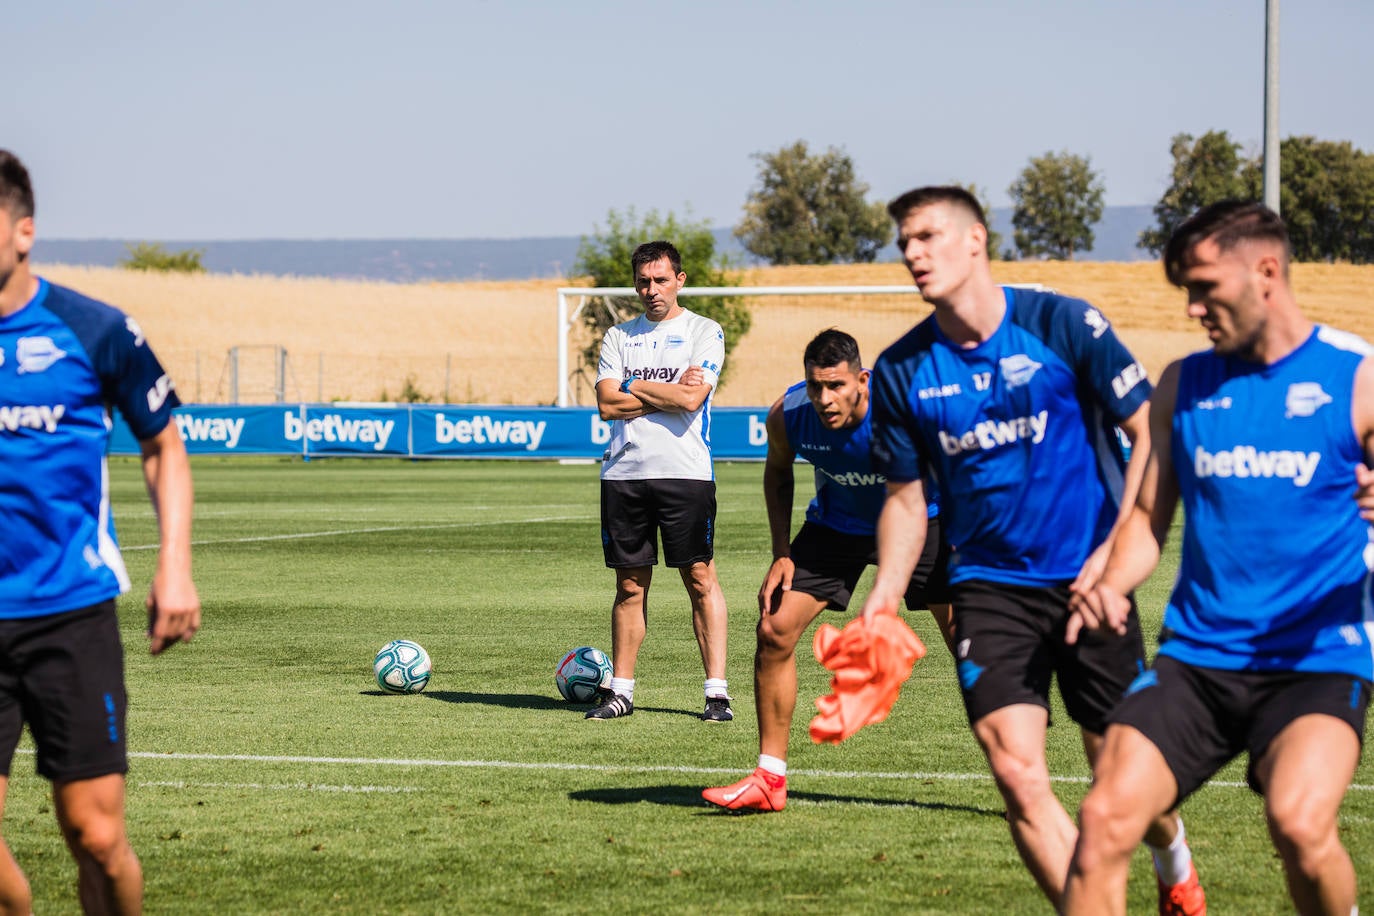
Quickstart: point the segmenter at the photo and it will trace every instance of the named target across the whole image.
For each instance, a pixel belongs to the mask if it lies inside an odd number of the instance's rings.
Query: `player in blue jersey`
[[[55,814],[78,867],[79,897],[87,912],[133,913],[142,910],[142,869],[127,837],[124,810],[126,760],[123,655],[113,598],[130,587],[114,536],[105,460],[111,405],[118,408],[142,443],[143,469],[160,530],[160,551],[147,605],[152,654],[192,637],[200,625],[200,604],[190,573],[191,483],[189,461],[170,411],[180,402],[136,324],[117,310],[32,275],[28,260],[34,240],[34,199],[29,174],[15,155],[0,149],[0,515],[5,525],[0,567],[0,809],[6,793],[13,754],[26,721],[37,745],[36,770],[52,782]],[[26,879],[6,846],[0,843],[0,913],[30,913],[33,899]]]
[[[1336,828],[1339,807],[1358,763],[1374,665],[1374,614],[1369,609],[1371,531],[1352,493],[1369,498],[1368,465],[1374,464],[1374,365],[1362,340],[1312,323],[1302,314],[1288,281],[1290,245],[1282,220],[1259,203],[1224,202],[1205,207],[1177,228],[1165,250],[1166,274],[1187,293],[1187,311],[1207,331],[1213,347],[1168,366],[1156,392],[1152,425],[1153,454],[1133,512],[1117,539],[1104,574],[1077,612],[1085,634],[1120,629],[1128,591],[1143,582],[1155,567],[1179,501],[1185,510],[1180,568],[1164,617],[1159,653],[1152,670],[1138,678],[1113,716],[1081,816],[1082,829],[1068,882],[1068,913],[1123,913],[1130,848],[1152,815],[1180,802],[1237,754],[1249,752],[1248,783],[1264,797],[1266,819],[1298,913],[1350,914],[1356,905],[1356,874]]]
[[[1085,302],[1049,292],[999,287],[990,275],[985,218],[975,198],[958,187],[928,187],[905,193],[888,207],[898,226],[898,246],[914,281],[935,312],[887,349],[874,366],[874,467],[888,478],[888,495],[878,524],[879,572],[863,614],[893,613],[927,537],[925,475],[939,488],[944,533],[952,547],[949,572],[956,625],[956,664],[968,718],[1004,800],[1014,842],[1030,872],[1051,902],[1059,903],[1076,837],[1075,824],[1053,793],[1045,754],[1051,681],[1056,679],[1069,716],[1079,724],[1089,760],[1097,756],[1108,714],[1143,665],[1143,643],[1134,611],[1121,633],[1102,633],[1070,645],[1066,637],[1071,595],[1095,582],[1147,459],[1149,381],[1100,311]],[[1148,835],[1159,874],[1161,912],[1202,913],[1204,900],[1177,817],[1156,817]],[[1128,468],[1124,465],[1118,426],[1137,450]]]
[[[703,791],[706,800],[730,810],[780,811],[786,803],[786,757],[797,692],[795,649],[807,627],[827,608],[844,611],[866,566],[877,562],[874,529],[885,495],[885,479],[871,467],[870,371],[863,367],[857,342],[848,334],[832,328],[812,339],[804,353],[805,380],[790,387],[771,407],[767,417],[768,446],[764,474],[764,491],[774,555],[758,597],[760,610],[754,671],[760,754],[757,769],[739,783]],[[946,643],[952,646],[952,627],[945,572],[949,547],[940,536],[934,503],[930,508],[931,535],[904,594],[908,609],[930,607]],[[795,539],[791,538],[795,462],[798,455],[814,466],[815,495],[806,509],[806,520]]]

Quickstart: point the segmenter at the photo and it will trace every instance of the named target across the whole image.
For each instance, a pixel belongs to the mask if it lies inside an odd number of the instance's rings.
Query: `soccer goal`
[[[882,348],[931,312],[914,285],[686,287],[678,292],[679,299],[726,296],[742,300],[751,312],[752,327],[742,340],[733,342],[719,404],[733,406],[756,406],[770,404],[787,386],[801,377],[801,353],[807,341],[824,329],[834,326],[850,333],[858,340],[864,361],[870,365]],[[580,356],[588,342],[586,324],[580,320],[587,308],[604,309],[614,324],[637,315],[642,307],[633,287],[561,287],[557,289],[557,330],[558,352],[557,407],[594,403],[595,364],[588,365]],[[1041,284],[1012,284],[1023,288],[1044,289]]]

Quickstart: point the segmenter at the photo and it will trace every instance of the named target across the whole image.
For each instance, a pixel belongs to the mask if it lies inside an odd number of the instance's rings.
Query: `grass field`
[[[130,682],[130,826],[146,872],[149,913],[1041,913],[1049,910],[1013,851],[999,799],[964,722],[953,671],[927,614],[909,615],[930,648],[889,719],[837,747],[811,745],[805,734],[812,699],[826,690],[825,672],[805,653],[792,749],[789,807],[782,814],[737,818],[705,808],[699,788],[732,780],[753,766],[757,751],[750,676],[756,591],[769,557],[758,464],[719,465],[718,559],[731,616],[730,670],[737,720],[717,727],[700,722],[702,675],[681,585],[665,570],[655,590],[632,719],[594,724],[558,698],[551,675],[561,653],[581,643],[608,647],[611,580],[599,557],[596,467],[505,463],[197,459],[196,573],[205,608],[205,627],[194,642],[153,660],[143,643],[141,601],[154,557],[154,524],[134,461],[112,460],[117,516],[136,591],[120,603]],[[1216,914],[1290,911],[1256,799],[1234,764],[1186,804],[1188,832]],[[34,775],[27,738],[13,768],[3,832],[32,881],[39,914],[77,911],[72,869],[54,823],[46,783]],[[395,636],[418,640],[434,658],[435,676],[424,694],[384,696],[371,681],[371,656]],[[1364,763],[1343,809],[1341,831],[1365,882],[1365,907],[1374,911],[1374,764]],[[1070,807],[1082,798],[1087,774],[1075,732],[1059,710],[1049,748],[1059,794]],[[1175,560],[1171,557],[1141,595],[1147,633],[1154,632]],[[1153,912],[1154,880],[1143,852],[1131,873],[1131,912]]]

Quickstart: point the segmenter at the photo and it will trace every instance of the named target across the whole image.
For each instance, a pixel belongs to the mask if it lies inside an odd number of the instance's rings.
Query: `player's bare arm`
[[[766,419],[767,447],[763,476],[764,498],[768,517],[773,559],[759,593],[758,599],[761,615],[777,610],[775,598],[778,591],[790,590],[795,570],[790,554],[791,524],[795,486],[794,465],[796,454],[787,436],[783,407],[783,398],[779,398],[771,407]]]
[[[1066,630],[1066,642],[1072,644],[1081,630],[1108,628],[1124,634],[1130,605],[1127,595],[1146,580],[1156,567],[1171,524],[1179,496],[1177,480],[1171,459],[1172,421],[1178,386],[1180,364],[1175,362],[1167,368],[1152,395],[1148,416],[1150,448],[1137,484],[1137,494],[1130,511],[1119,525],[1104,571],[1095,585],[1075,596]]]
[[[177,642],[189,642],[201,626],[201,605],[191,574],[191,527],[193,504],[193,489],[189,459],[175,423],[169,423],[159,434],[141,443],[142,463],[146,486],[158,521],[159,549],[156,569],[146,602],[151,653],[156,655]]]
[[[1357,490],[1355,496],[1363,520],[1374,523],[1374,465],[1374,358],[1365,358],[1356,371],[1352,401],[1353,424],[1357,437],[1361,443],[1366,457],[1366,463],[1355,468]]]
[[[896,614],[924,547],[927,531],[927,501],[922,480],[888,482],[886,498],[876,527],[878,566],[875,582],[864,604],[861,616],[866,622],[879,613]]]
[[[704,373],[700,366],[692,366],[687,369],[677,381],[669,382],[650,381],[635,379],[628,392],[643,404],[653,409],[671,412],[692,413],[699,409],[710,394],[713,386],[705,381]]]
[[[1072,610],[1075,598],[1091,589],[1102,575],[1116,537],[1135,507],[1144,471],[1150,452],[1150,402],[1146,401],[1130,417],[1117,424],[1131,444],[1131,455],[1125,472],[1121,501],[1118,516],[1106,538],[1093,551],[1083,565],[1076,579],[1069,587],[1073,595],[1069,603]]]
[[[623,392],[613,379],[603,379],[596,384],[596,393],[599,415],[603,421],[609,421],[631,419],[653,413],[656,409],[634,395]]]

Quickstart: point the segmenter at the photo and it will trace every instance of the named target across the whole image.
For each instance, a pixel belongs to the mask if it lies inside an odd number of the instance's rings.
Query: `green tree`
[[[1092,250],[1094,238],[1092,226],[1102,219],[1104,186],[1099,176],[1090,169],[1090,159],[1065,152],[1057,153],[1050,152],[1032,159],[1009,189],[1013,204],[1014,243],[1020,256],[1072,260],[1076,252]]]
[[[1260,192],[1258,185],[1259,171],[1254,161],[1242,156],[1240,144],[1232,141],[1227,132],[1214,130],[1197,137],[1184,133],[1173,136],[1170,148],[1173,164],[1170,186],[1154,207],[1156,225],[1140,234],[1139,245],[1155,255],[1161,254],[1175,228],[1200,207],[1226,199],[1258,199]]]
[[[595,226],[593,235],[581,237],[574,267],[575,275],[590,277],[593,287],[632,287],[634,283],[630,263],[631,252],[641,243],[661,239],[672,242],[679,251],[689,287],[738,286],[740,281],[730,272],[735,266],[727,255],[716,251],[715,238],[708,224],[687,217],[680,219],[670,212],[663,216],[651,209],[641,220],[632,207],[624,212],[609,211],[605,229]],[[593,338],[583,351],[583,364],[595,366],[598,361],[601,337],[612,324],[636,315],[641,307],[637,296],[594,299],[582,312],[582,320]],[[724,333],[727,355],[749,329],[752,317],[737,297],[706,296],[680,299],[684,306],[719,323]],[[725,373],[729,372],[730,364],[727,358]]]
[[[810,155],[806,142],[800,140],[773,153],[758,153],[752,157],[759,161],[758,182],[744,205],[744,216],[733,232],[747,250],[772,264],[871,263],[892,237],[893,227],[882,203],[865,201],[869,187],[857,179],[853,162],[847,154],[833,147],[818,155]]]
[[[1322,141],[1309,136],[1296,136],[1281,141],[1280,206],[1288,227],[1295,260],[1303,261],[1348,261],[1354,263],[1374,263],[1374,156],[1356,148],[1348,141]]]
[[[127,257],[120,261],[120,266],[126,269],[146,271],[165,272],[199,273],[206,272],[201,260],[205,249],[187,249],[170,253],[161,243],[140,242],[126,245]]]

